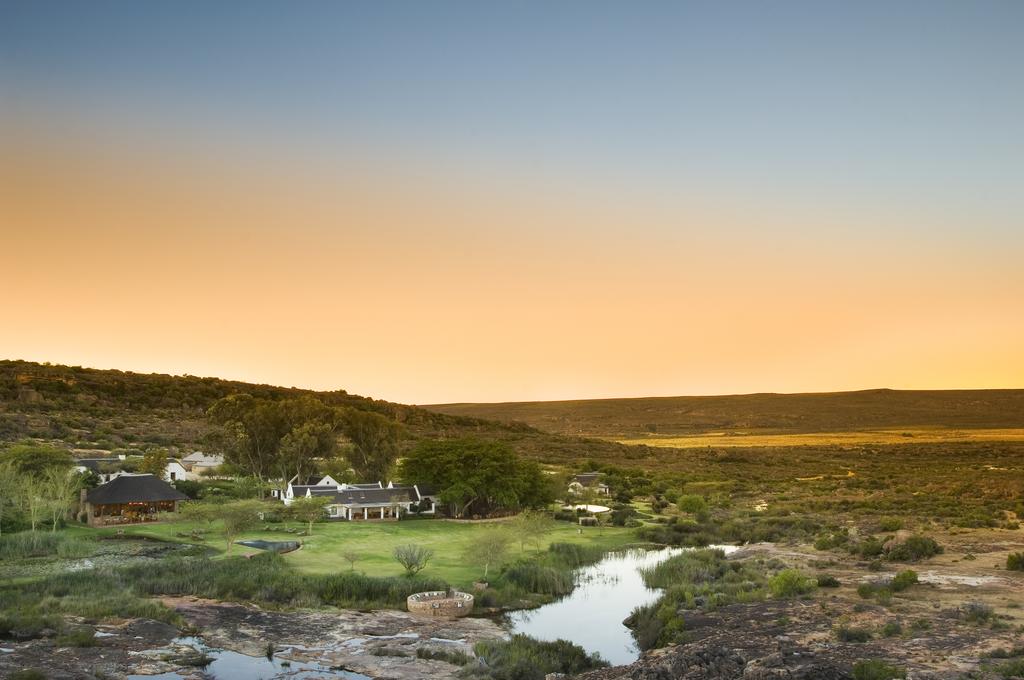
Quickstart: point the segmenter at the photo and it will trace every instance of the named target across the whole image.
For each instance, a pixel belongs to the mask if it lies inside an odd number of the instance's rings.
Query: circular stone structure
[[[474,605],[474,595],[459,591],[427,591],[414,594],[407,598],[407,608],[410,613],[433,617],[463,617],[470,614]]]

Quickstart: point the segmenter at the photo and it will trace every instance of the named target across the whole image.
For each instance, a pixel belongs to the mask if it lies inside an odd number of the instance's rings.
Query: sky
[[[9,2],[0,3],[0,254],[5,282],[0,318],[0,357],[128,370],[197,375],[351,392],[409,403],[841,390],[1024,387],[1024,4],[1015,0],[867,2],[314,2]]]

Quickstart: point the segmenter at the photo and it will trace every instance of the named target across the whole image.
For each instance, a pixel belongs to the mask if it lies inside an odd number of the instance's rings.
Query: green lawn
[[[412,543],[431,548],[435,555],[421,575],[441,578],[457,586],[466,586],[482,576],[482,568],[468,563],[464,557],[465,548],[479,532],[495,528],[494,523],[467,523],[442,520],[408,520],[396,522],[317,522],[311,536],[298,537],[284,530],[286,525],[276,524],[271,531],[259,530],[245,534],[241,539],[258,538],[269,540],[300,540],[304,544],[300,550],[286,554],[285,558],[299,570],[309,573],[330,573],[348,570],[351,566],[341,555],[350,549],[361,556],[354,569],[371,576],[401,575],[404,569],[392,558],[392,549],[398,545]],[[544,550],[550,542],[568,542],[602,546],[611,549],[636,541],[634,530],[611,527],[601,528],[579,526],[557,521],[554,529],[543,542]],[[191,530],[192,524],[180,522],[121,527],[127,535],[191,542],[190,538],[178,536]],[[214,525],[214,530],[206,534],[206,543],[222,553],[225,545]],[[509,561],[533,554],[530,546],[523,554],[517,541],[510,548]],[[115,533],[115,528],[91,529],[77,526],[73,531],[95,533]],[[232,554],[254,553],[259,551],[235,545]],[[300,525],[292,523],[286,526],[295,528]]]

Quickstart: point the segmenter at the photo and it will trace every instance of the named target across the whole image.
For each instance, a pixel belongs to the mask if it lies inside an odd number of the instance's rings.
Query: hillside
[[[379,412],[404,424],[410,433],[409,444],[420,438],[477,436],[504,441],[526,456],[553,462],[569,462],[591,457],[613,459],[629,449],[614,443],[546,433],[522,424],[505,424],[473,417],[441,414],[420,408],[349,394],[343,390],[323,392],[190,376],[134,373],[0,359],[0,444],[30,438],[49,441],[72,449],[109,450],[144,447],[150,445],[173,447],[183,451],[203,448],[204,438],[210,427],[204,414],[211,404],[229,394],[245,393],[276,400],[310,393],[329,405],[351,407]]]
[[[852,432],[867,430],[913,430],[937,428],[974,429],[1024,428],[1024,390],[982,390],[904,391],[881,389],[854,392],[673,397],[470,404],[466,403],[430,405],[425,408],[436,413],[526,424],[532,427],[559,434],[623,439],[664,438],[712,433],[777,434]]]

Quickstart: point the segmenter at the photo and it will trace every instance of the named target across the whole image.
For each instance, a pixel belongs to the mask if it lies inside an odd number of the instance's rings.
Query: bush
[[[853,627],[845,625],[840,625],[835,630],[835,634],[838,640],[842,642],[857,643],[865,643],[871,640],[872,636],[870,629],[859,627]]]
[[[451,650],[445,649],[434,649],[421,647],[416,650],[416,658],[431,660],[437,660],[442,661],[459,666],[465,666],[471,661],[470,657],[462,651],[455,649]]]
[[[818,587],[829,588],[833,588],[840,587],[840,582],[834,576],[827,574],[822,574],[817,576],[817,583]]]
[[[888,551],[886,558],[891,561],[913,562],[928,558],[943,552],[942,547],[932,538],[919,535],[914,535],[909,537],[904,541],[895,545]]]
[[[902,632],[902,624],[898,621],[888,621],[882,628],[881,632],[884,637],[892,637],[899,636]]]
[[[472,669],[471,677],[480,677],[495,680],[543,680],[548,673],[561,673],[573,675],[609,665],[597,655],[589,655],[583,648],[562,639],[553,642],[539,641],[524,635],[514,635],[508,640],[491,640],[478,642],[474,647],[475,655],[485,663],[482,667]]]
[[[887,517],[879,520],[879,531],[886,532],[895,532],[901,530],[903,527],[903,522],[901,519],[893,517]]]
[[[964,620],[970,623],[981,624],[990,622],[996,617],[992,607],[982,602],[968,602],[962,609],[962,613]]]
[[[854,680],[897,680],[906,678],[906,673],[905,669],[890,665],[880,660],[862,660],[854,664],[853,671],[853,676]]]
[[[1017,678],[1024,677],[1024,659],[1018,659],[1002,665],[998,669],[1003,678]]]
[[[47,680],[47,676],[42,671],[35,669],[23,669],[14,672],[7,676],[8,680]]]
[[[88,628],[78,628],[58,637],[56,641],[57,645],[80,648],[93,647],[97,645],[97,641],[94,631]]]
[[[806,576],[800,571],[793,569],[786,569],[773,576],[769,581],[769,589],[776,598],[787,598],[800,596],[812,592],[816,586],[816,580]]]
[[[1014,571],[1024,571],[1024,552],[1019,552],[1008,555],[1006,565],[1006,569]]]
[[[918,583],[918,576],[916,572],[912,570],[905,570],[898,573],[893,579],[890,585],[891,589],[895,592],[900,592]]]

